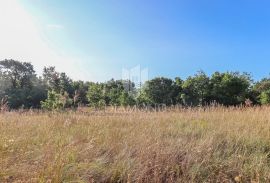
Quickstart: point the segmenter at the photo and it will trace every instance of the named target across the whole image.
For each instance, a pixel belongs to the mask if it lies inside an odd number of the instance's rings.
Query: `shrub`
[[[62,110],[72,105],[72,99],[69,98],[67,93],[66,92],[62,95],[52,90],[53,91],[48,91],[48,96],[46,100],[41,102],[41,106],[43,109],[50,110]]]
[[[270,90],[266,90],[268,91],[263,91],[260,96],[260,100],[261,104],[269,104],[270,102]]]

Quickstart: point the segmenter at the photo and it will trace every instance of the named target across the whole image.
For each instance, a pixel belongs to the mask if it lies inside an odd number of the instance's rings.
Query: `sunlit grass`
[[[74,113],[30,113],[20,114],[16,112],[0,114],[0,182],[28,181],[33,182],[236,182],[270,182],[270,108],[225,109],[220,107],[206,110],[198,109],[174,110],[163,112],[102,113],[93,115]]]

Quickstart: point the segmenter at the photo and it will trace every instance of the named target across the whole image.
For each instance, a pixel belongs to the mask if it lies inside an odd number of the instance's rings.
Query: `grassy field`
[[[236,109],[216,108],[204,110],[200,109],[188,109],[179,111],[149,112],[123,112],[87,114],[71,113],[59,113],[55,114],[47,113],[10,113],[0,114],[0,182],[141,182],[270,182],[270,108],[266,107],[262,108],[256,108]]]

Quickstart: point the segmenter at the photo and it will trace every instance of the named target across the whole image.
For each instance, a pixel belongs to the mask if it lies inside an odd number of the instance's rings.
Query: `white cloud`
[[[87,71],[83,66],[83,64],[81,60],[77,58],[72,58],[67,55],[60,55],[59,52],[48,45],[48,40],[46,40],[45,36],[41,34],[39,27],[35,23],[32,16],[25,10],[17,0],[0,0],[0,60],[7,59],[13,59],[30,62],[34,65],[39,75],[40,74],[44,66],[52,65],[57,67],[56,68],[61,71],[64,71],[68,74],[75,79],[95,79]],[[46,28],[53,29],[63,29],[64,27],[62,25],[50,24]]]

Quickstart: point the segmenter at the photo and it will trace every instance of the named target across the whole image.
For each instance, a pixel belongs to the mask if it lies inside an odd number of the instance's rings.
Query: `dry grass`
[[[0,182],[129,182],[270,182],[270,107],[262,108],[234,109],[215,108],[204,111],[198,109],[152,113],[137,112],[89,115],[70,113],[51,114],[47,113],[35,114],[24,114],[12,113],[0,114]]]

